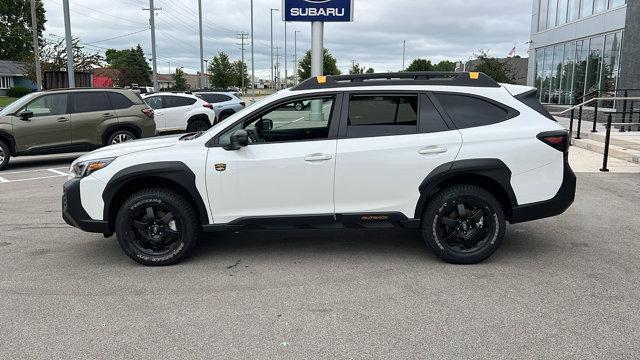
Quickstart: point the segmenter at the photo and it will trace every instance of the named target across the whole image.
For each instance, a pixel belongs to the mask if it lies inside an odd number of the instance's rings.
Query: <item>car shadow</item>
[[[27,170],[33,168],[56,168],[69,166],[72,162],[85,153],[69,153],[69,154],[35,156],[11,158],[5,169],[0,170],[0,174],[3,172],[8,172],[14,170]]]

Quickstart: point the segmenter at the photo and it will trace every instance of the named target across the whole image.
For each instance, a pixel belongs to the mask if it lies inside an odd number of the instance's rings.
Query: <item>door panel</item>
[[[111,124],[117,124],[118,120],[115,112],[112,108],[105,92],[80,92],[71,94],[72,101],[71,124],[72,144],[73,148],[82,149],[103,145],[102,132],[100,129],[105,129]]]
[[[71,136],[70,119],[67,108],[68,94],[53,94],[41,96],[30,103],[24,108],[17,113],[27,110],[34,112],[34,116],[27,120],[22,120],[18,117],[13,117],[13,123],[14,135],[18,152],[48,152],[65,151],[69,149],[71,145]]]
[[[220,147],[210,148],[207,163],[207,181],[210,201],[215,223],[226,223],[245,217],[334,214],[333,193],[336,140],[319,141],[273,144],[250,145],[237,151],[228,151]],[[225,164],[226,170],[216,171],[216,164]],[[324,154],[323,159],[319,158],[317,154]]]

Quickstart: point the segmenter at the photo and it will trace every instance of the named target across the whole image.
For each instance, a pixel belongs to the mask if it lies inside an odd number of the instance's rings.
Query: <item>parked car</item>
[[[232,93],[220,92],[201,92],[196,92],[193,94],[214,105],[214,110],[216,114],[218,121],[224,120],[228,117],[243,109],[247,105],[241,99]]]
[[[120,89],[102,89],[80,88],[35,92],[22,97],[9,105],[0,112],[0,169],[6,167],[10,157],[92,150],[103,146],[156,135],[156,127],[153,117],[155,112],[130,90]]]
[[[575,200],[576,178],[568,163],[569,135],[538,102],[535,87],[501,85],[482,73],[409,73],[314,77],[291,89],[281,91],[249,107],[204,133],[124,144],[85,155],[72,164],[69,181],[64,185],[63,219],[82,230],[110,235],[115,234],[126,256],[144,265],[170,265],[184,258],[194,246],[201,232],[249,228],[372,228],[397,227],[420,228],[426,245],[445,261],[460,264],[478,263],[494,254],[505,236],[506,222],[518,223],[562,214]],[[310,111],[291,111],[292,103],[311,101]]]
[[[194,95],[182,93],[155,93],[150,95],[143,95],[144,101],[155,110],[155,118],[158,131],[167,132],[185,131],[190,132],[205,131],[215,124],[216,116],[213,105]]]

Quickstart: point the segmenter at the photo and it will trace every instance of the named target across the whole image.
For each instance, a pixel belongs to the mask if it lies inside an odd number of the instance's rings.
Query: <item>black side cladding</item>
[[[557,121],[543,106],[538,99],[537,93],[537,89],[533,89],[529,91],[521,94],[514,97],[532,109],[544,116],[557,123]]]

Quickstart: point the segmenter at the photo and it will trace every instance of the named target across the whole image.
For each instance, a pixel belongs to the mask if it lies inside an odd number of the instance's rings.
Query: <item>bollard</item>
[[[577,135],[575,139],[581,139],[581,125],[582,121],[583,107],[581,106],[579,107],[578,118],[578,122]]]
[[[574,122],[575,108],[572,108],[571,111],[570,119],[569,134],[569,143],[570,147],[572,145],[573,129]]]
[[[611,130],[612,118],[612,114],[609,114],[608,117],[606,127],[606,131],[605,144],[603,160],[603,167],[599,170],[602,172],[609,172],[608,167],[607,169],[608,163],[608,159],[610,143]]]
[[[634,101],[631,101],[629,113],[630,114],[629,121],[630,124],[633,123],[634,105]],[[629,125],[628,130],[630,133],[632,130],[632,125]]]
[[[597,132],[596,128],[598,115],[599,99],[597,102],[596,100],[595,107],[593,123],[593,127],[591,131],[592,133],[596,133]]]

